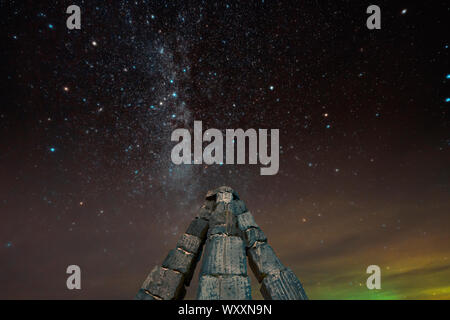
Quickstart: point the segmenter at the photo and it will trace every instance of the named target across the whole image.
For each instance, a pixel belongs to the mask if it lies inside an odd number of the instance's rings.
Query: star
[[[345,253],[336,265],[329,258],[316,275],[305,269],[298,275],[310,284],[324,281],[323,288],[336,279],[320,279],[319,273],[337,272],[336,277],[359,274],[364,269],[350,270],[345,265],[361,248],[345,240],[350,235],[359,235],[382,254],[383,246],[397,239],[377,232],[390,230],[379,226],[384,222],[390,225],[402,212],[388,209],[406,207],[418,193],[422,204],[411,216],[411,225],[421,225],[420,213],[426,211],[430,193],[438,200],[445,201],[444,194],[433,192],[449,183],[444,179],[436,186],[423,176],[438,176],[445,166],[437,159],[450,145],[445,120],[450,95],[443,93],[450,80],[450,71],[445,64],[448,42],[444,34],[433,33],[442,19],[417,6],[409,8],[385,4],[381,11],[404,16],[389,22],[389,33],[380,33],[367,44],[365,34],[350,28],[330,28],[317,11],[299,1],[295,6],[279,6],[260,0],[253,9],[225,2],[219,6],[205,6],[201,0],[186,6],[166,1],[154,6],[145,1],[93,4],[85,3],[82,9],[81,28],[96,28],[86,38],[66,29],[64,8],[14,10],[5,21],[5,33],[9,38],[5,78],[9,108],[1,108],[0,115],[6,148],[0,157],[11,173],[0,179],[6,188],[12,184],[23,191],[17,198],[10,191],[0,197],[0,205],[14,213],[6,216],[6,225],[21,227],[14,221],[40,221],[39,228],[28,234],[19,228],[3,239],[3,250],[8,254],[37,247],[34,232],[48,232],[50,249],[63,259],[70,258],[69,248],[89,248],[91,238],[96,237],[98,253],[116,253],[123,258],[117,263],[135,271],[146,252],[139,239],[155,244],[149,264],[157,264],[158,257],[166,254],[171,241],[182,234],[207,189],[230,184],[262,223],[266,233],[302,241],[295,228],[304,224],[305,245],[289,247],[291,257],[300,256],[329,242],[331,246],[319,253],[322,260],[335,246],[344,247]],[[171,140],[171,133],[180,128],[191,130],[194,120],[203,120],[202,138],[212,138],[210,128],[267,130],[279,128],[280,152],[280,171],[275,176],[259,177],[259,166],[237,165],[235,156],[239,138],[232,139],[235,165],[227,165],[223,159],[211,165],[173,165],[170,152],[178,143]],[[418,238],[408,247],[403,240],[408,237],[407,231],[395,250],[409,249],[405,254],[415,254],[414,243],[420,248],[446,242],[430,240],[421,244]],[[366,14],[357,10],[333,17],[335,27],[359,19]],[[114,272],[108,263],[98,264],[96,259],[85,259],[87,267],[108,277]],[[105,284],[104,298],[129,296],[128,290],[113,291],[113,282]],[[62,287],[53,292],[32,288],[26,293],[31,297],[57,296]],[[320,299],[338,295],[311,286],[311,296]],[[13,289],[17,279],[2,272],[0,282]],[[441,241],[446,235],[438,226],[427,225],[428,236],[434,231]],[[31,270],[30,279],[50,270],[53,264],[44,262],[42,270]],[[398,108],[399,93],[404,87],[408,109]],[[433,207],[433,222],[441,221],[446,212]],[[0,300],[7,294],[13,298],[25,295],[18,289],[0,293]],[[430,33],[432,46],[413,46]],[[124,234],[119,245],[110,237],[101,238],[107,233]],[[425,287],[408,297],[429,298]],[[24,157],[28,161],[23,170],[15,170],[16,162]],[[393,269],[396,262],[389,254],[381,260]],[[419,168],[424,157],[430,162],[419,174],[410,168]],[[423,120],[433,128],[433,134],[426,134],[427,126],[415,126]],[[423,22],[416,25],[404,24],[414,16]],[[251,140],[245,136],[245,163]],[[342,285],[358,286],[359,281],[350,279]],[[325,11],[338,12],[339,5],[330,5]],[[397,156],[399,145],[408,158]],[[297,222],[291,226],[282,221],[291,218]],[[418,139],[405,139],[408,130]],[[83,299],[96,294],[82,291]],[[68,230],[79,233],[65,239]],[[30,66],[35,66],[40,73],[29,72]],[[425,195],[419,190],[429,187],[431,191]],[[135,249],[137,259],[127,259]],[[195,295],[195,290],[188,290],[189,299]],[[151,229],[138,227],[143,223],[148,223]],[[408,293],[395,291],[395,298]],[[316,256],[303,263],[310,266]],[[14,129],[27,125],[26,132]],[[262,156],[258,144],[255,156]],[[328,219],[330,212],[340,219]],[[267,157],[273,147],[266,145]],[[11,271],[16,265],[19,261],[11,261]],[[309,44],[319,34],[319,42]],[[421,91],[424,83],[434,83]],[[395,168],[393,175],[386,167]],[[12,23],[20,16],[21,23]]]

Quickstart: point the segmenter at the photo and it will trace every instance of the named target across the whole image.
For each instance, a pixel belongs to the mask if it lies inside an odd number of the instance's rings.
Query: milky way
[[[206,191],[225,184],[234,188],[246,203],[284,263],[294,270],[311,298],[449,298],[449,271],[448,212],[449,208],[448,51],[446,4],[399,5],[379,0],[382,13],[382,30],[367,30],[366,3],[343,1],[299,1],[295,4],[264,0],[232,2],[188,1],[122,1],[108,2],[78,1],[82,16],[82,30],[67,30],[65,4],[40,1],[36,3],[2,2],[2,87],[5,91],[0,114],[1,151],[0,156],[0,239],[2,298],[132,298],[151,267],[161,262],[198,210]],[[260,165],[174,165],[169,156],[174,145],[169,136],[177,128],[193,129],[194,120],[202,121],[204,129],[280,129],[280,170],[276,176],[260,176]],[[385,291],[368,293],[363,284],[369,264],[379,264],[386,274]],[[83,291],[71,292],[65,288],[66,266],[79,263],[83,271]]]

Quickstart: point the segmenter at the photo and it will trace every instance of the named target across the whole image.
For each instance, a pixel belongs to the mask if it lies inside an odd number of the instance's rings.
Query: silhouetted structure
[[[185,286],[189,286],[196,265],[200,258],[204,246],[204,256],[200,274],[197,300],[251,300],[251,290],[250,281],[247,274],[247,256],[251,268],[261,285],[261,293],[265,299],[282,300],[299,300],[308,299],[300,282],[293,272],[282,264],[267,241],[266,237],[255,221],[253,217],[235,191],[229,187],[220,187],[207,193],[205,202],[196,218],[192,221],[187,230],[179,240],[175,249],[171,250],[161,266],[156,266],[147,277],[137,295],[136,300],[175,300],[183,299],[186,292]]]

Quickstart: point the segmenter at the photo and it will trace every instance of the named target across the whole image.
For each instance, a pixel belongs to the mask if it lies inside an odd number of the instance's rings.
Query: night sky
[[[199,210],[207,190],[223,185],[232,186],[244,201],[282,262],[296,273],[311,299],[450,299],[449,92],[449,5],[439,1],[415,4],[399,1],[376,1],[381,8],[381,30],[367,30],[367,1],[247,1],[233,2],[195,1],[77,1],[1,1],[1,76],[2,98],[0,113],[0,299],[132,299],[152,266],[160,264]],[[260,165],[174,165],[171,161],[171,132],[178,128],[193,128],[194,120],[202,120],[204,129],[280,129],[280,169],[276,176],[260,176]],[[366,267],[375,264],[382,268],[381,291],[366,289]],[[73,263],[82,269],[81,291],[66,289],[66,268]],[[81,6],[81,30],[66,29],[66,8],[73,3]],[[195,298],[196,280],[188,290],[188,298]],[[254,299],[261,298],[258,286],[253,278]]]

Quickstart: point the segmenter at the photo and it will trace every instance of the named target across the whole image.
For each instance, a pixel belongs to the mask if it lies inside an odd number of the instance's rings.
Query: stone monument
[[[142,285],[135,299],[140,300],[180,300],[184,298],[186,291],[185,287],[189,286],[194,270],[204,250],[197,294],[197,300],[251,300],[251,288],[247,270],[247,257],[252,270],[261,285],[260,290],[265,300],[303,300],[308,299],[302,285],[294,273],[282,264],[269,244],[265,235],[256,223],[252,215],[247,209],[244,203],[232,188],[223,186],[208,192],[205,201],[198,214],[178,241],[175,249],[171,250],[161,265],[154,267]]]

